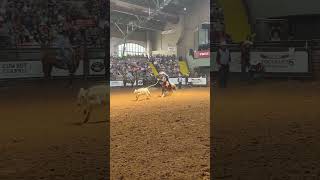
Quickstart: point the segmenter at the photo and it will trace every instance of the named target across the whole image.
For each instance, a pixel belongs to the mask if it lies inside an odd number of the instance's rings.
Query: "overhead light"
[[[185,11],[188,9],[185,7],[184,10]]]

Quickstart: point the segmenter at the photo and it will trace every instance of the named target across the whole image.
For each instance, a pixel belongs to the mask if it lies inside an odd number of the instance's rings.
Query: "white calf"
[[[109,91],[109,87],[106,85],[95,85],[97,86],[93,86],[88,89],[81,88],[78,95],[78,106],[83,107],[84,119],[83,123],[84,123],[88,122],[92,110],[94,106],[99,105],[106,105],[107,101],[107,96]]]

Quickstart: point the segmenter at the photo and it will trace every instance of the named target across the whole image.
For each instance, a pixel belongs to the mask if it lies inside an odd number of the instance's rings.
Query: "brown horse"
[[[167,83],[169,83],[167,87],[166,84],[167,82],[163,82],[162,85],[162,93],[161,97],[166,97],[164,96],[170,95],[174,92],[172,91],[176,91],[176,89],[177,89],[175,84],[169,82]]]
[[[71,63],[67,65],[66,65],[60,60],[56,58],[57,52],[56,54],[56,49],[44,48],[41,49],[42,55],[41,61],[42,63],[43,68],[44,76],[46,80],[52,79],[51,73],[53,68],[54,67],[59,69],[63,69],[69,71],[69,85],[71,86],[73,81],[74,75],[74,74],[78,68],[79,67],[80,59],[82,59],[81,53],[81,49],[78,47],[74,49],[74,51],[71,56]]]

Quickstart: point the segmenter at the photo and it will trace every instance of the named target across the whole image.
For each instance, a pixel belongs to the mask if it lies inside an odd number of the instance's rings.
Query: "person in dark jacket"
[[[250,49],[252,44],[254,44],[249,40],[249,36],[246,41],[242,42],[240,46],[241,54],[241,70],[242,78],[243,80],[247,80],[248,79],[248,75],[247,70],[249,68],[250,64]]]

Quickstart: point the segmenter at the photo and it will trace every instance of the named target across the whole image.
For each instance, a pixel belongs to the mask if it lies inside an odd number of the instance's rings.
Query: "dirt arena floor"
[[[250,85],[242,83],[231,83],[229,88],[225,89],[212,88],[214,95],[210,98],[214,102],[212,109],[214,113],[213,118],[213,137],[214,143],[213,147],[214,167],[213,179],[236,180],[300,180],[304,179],[309,180],[320,179],[320,83],[295,81],[290,81],[265,81],[254,85]]]
[[[20,83],[12,84],[8,87],[4,86],[0,87],[0,120],[1,124],[0,133],[0,180],[7,180],[99,180],[106,179],[107,175],[107,130],[106,126],[105,115],[102,109],[98,109],[94,114],[91,121],[85,125],[79,125],[81,116],[77,111],[76,102],[76,98],[79,87],[83,87],[82,83],[76,84],[74,89],[65,88],[65,83],[52,82],[50,86],[36,83]]]
[[[111,120],[110,124],[111,132],[111,179],[125,179],[129,180],[138,179],[180,179],[182,180],[209,179],[210,164],[210,137],[209,119],[210,111],[209,106],[210,92],[209,88],[193,88],[189,89],[178,90],[173,96],[162,98],[158,97],[161,93],[159,90],[151,89],[152,97],[150,100],[143,100],[136,102],[133,90],[111,89]]]

